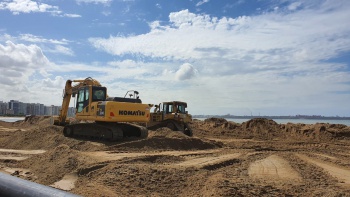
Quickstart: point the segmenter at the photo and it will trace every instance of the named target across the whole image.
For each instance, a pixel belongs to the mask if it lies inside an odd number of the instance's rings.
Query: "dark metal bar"
[[[79,196],[71,193],[70,193],[57,189],[47,186],[36,183],[19,178],[3,173],[0,172],[0,196],[17,197],[38,197],[36,196],[45,197],[77,197]]]

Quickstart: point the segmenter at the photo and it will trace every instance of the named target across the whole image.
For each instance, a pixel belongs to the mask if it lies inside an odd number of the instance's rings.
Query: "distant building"
[[[19,102],[19,108],[18,115],[27,115],[27,103],[25,103]]]
[[[0,101],[0,115],[47,115],[51,116],[53,115],[57,116],[60,112],[61,106],[56,106],[52,105],[50,106],[45,106],[44,104],[36,103],[25,103],[15,100],[11,100],[7,103],[2,101]],[[73,107],[69,107],[67,112],[67,116],[70,117],[74,117],[75,115],[75,108]]]
[[[57,106],[54,106],[53,109],[53,115],[58,115],[60,111],[61,107]]]
[[[26,115],[35,115],[34,112],[34,105],[36,104],[32,103],[27,103],[26,110],[27,108]]]
[[[14,110],[10,109],[6,109],[5,114],[8,115],[14,115]]]
[[[75,115],[76,109],[74,107],[70,107],[68,110],[68,116],[70,117],[74,117]]]
[[[10,100],[10,102],[8,104],[8,109],[12,110],[11,113],[11,115],[19,115],[19,101],[14,100]]]
[[[0,115],[5,115],[6,113],[7,108],[8,110],[8,103],[1,101],[0,102]]]

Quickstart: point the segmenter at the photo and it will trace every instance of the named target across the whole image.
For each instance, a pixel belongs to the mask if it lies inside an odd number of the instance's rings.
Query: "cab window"
[[[92,90],[92,101],[105,101],[106,99],[106,88],[104,87],[93,87]]]
[[[77,105],[77,112],[82,112],[84,106],[83,106],[84,104],[85,95],[84,97],[85,90],[84,89],[80,89],[78,94]]]
[[[77,106],[76,104],[77,111],[78,113],[83,111],[84,108],[89,105],[89,88],[87,87],[80,89],[78,93]],[[87,113],[89,109],[87,107],[86,111]]]
[[[167,112],[169,113],[173,113],[173,105],[172,104],[168,104],[168,107]]]
[[[169,113],[173,113],[173,105],[171,104],[165,104],[167,103],[163,104],[163,112],[167,114]]]
[[[185,113],[185,106],[183,105],[178,105],[177,109],[179,113]]]

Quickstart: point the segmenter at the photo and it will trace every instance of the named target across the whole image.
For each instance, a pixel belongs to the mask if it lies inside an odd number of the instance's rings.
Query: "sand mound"
[[[227,122],[227,120],[223,118],[216,118],[212,117],[212,118],[205,119],[204,122],[209,123],[223,124]]]
[[[63,135],[63,127],[56,126],[47,124],[47,119],[38,119],[39,124],[35,127],[32,127],[28,129],[24,130],[18,130],[11,133],[11,137],[1,139],[0,147],[6,148],[17,149],[42,149],[46,150],[54,148],[62,144],[65,144],[74,149],[79,150],[89,151],[100,150],[104,148],[103,146],[99,146],[94,144],[87,140],[81,140],[72,138],[68,138]]]
[[[160,128],[155,131],[149,131],[149,137],[146,139],[136,141],[128,142],[109,147],[109,149],[113,151],[130,151],[137,150],[135,151],[150,150],[200,150],[217,148],[222,146],[222,144],[216,142],[210,141],[204,141],[198,138],[189,137],[181,132],[171,130],[167,128]]]
[[[42,184],[48,185],[53,183],[59,180],[66,174],[71,172],[81,166],[85,164],[90,160],[92,160],[80,155],[78,151],[71,149],[68,145],[62,144],[51,150],[43,154],[36,155],[30,158],[19,163],[19,166],[23,168],[30,168],[32,172],[37,175],[38,179],[37,181]]]
[[[243,123],[242,122],[241,128],[243,131],[251,136],[256,137],[262,139],[271,139],[277,136],[279,136],[280,126],[279,124],[272,120],[263,118],[255,118]]]
[[[288,123],[286,124],[281,126],[284,132],[285,136],[290,138],[304,140],[318,140],[316,141],[325,140],[332,140],[348,138],[350,137],[350,127],[345,126],[347,125],[333,124],[320,123],[314,124],[298,124]]]
[[[248,130],[256,132],[276,132],[280,130],[279,125],[274,121],[269,119],[261,118],[255,118],[243,123],[242,122],[242,127]]]
[[[50,125],[50,120],[51,116],[39,116],[31,115],[33,116],[28,116],[23,120],[14,122],[13,125],[13,126],[18,127],[25,128],[37,126],[42,125],[40,126],[46,125]]]
[[[287,140],[296,140],[311,141],[330,140],[350,138],[350,128],[345,125],[320,123],[314,124],[297,124],[291,123],[283,124],[279,124],[272,120],[263,118],[255,118],[241,124],[230,122],[220,118],[210,118],[203,121],[194,121],[190,124],[195,136],[213,136],[223,138],[253,138],[257,139],[270,140],[278,138]]]
[[[13,127],[13,124],[15,124],[11,122],[7,122],[0,120],[0,126],[3,127],[9,128]]]
[[[179,131],[173,131],[170,129],[166,127],[161,127],[163,128],[160,128],[155,131],[149,130],[149,134],[148,137],[161,137],[178,138],[190,138],[190,137]]]

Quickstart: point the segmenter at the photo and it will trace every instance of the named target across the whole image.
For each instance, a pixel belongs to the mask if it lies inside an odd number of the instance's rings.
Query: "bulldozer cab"
[[[180,114],[182,117],[186,117],[188,116],[188,112],[186,111],[187,103],[178,101],[173,101],[171,102],[163,102],[162,115],[162,120],[172,119],[176,119],[180,117]]]
[[[187,113],[186,109],[187,105],[187,103],[183,102],[176,101],[172,102],[163,102],[163,113],[166,114],[177,113],[181,114],[185,114]]]

